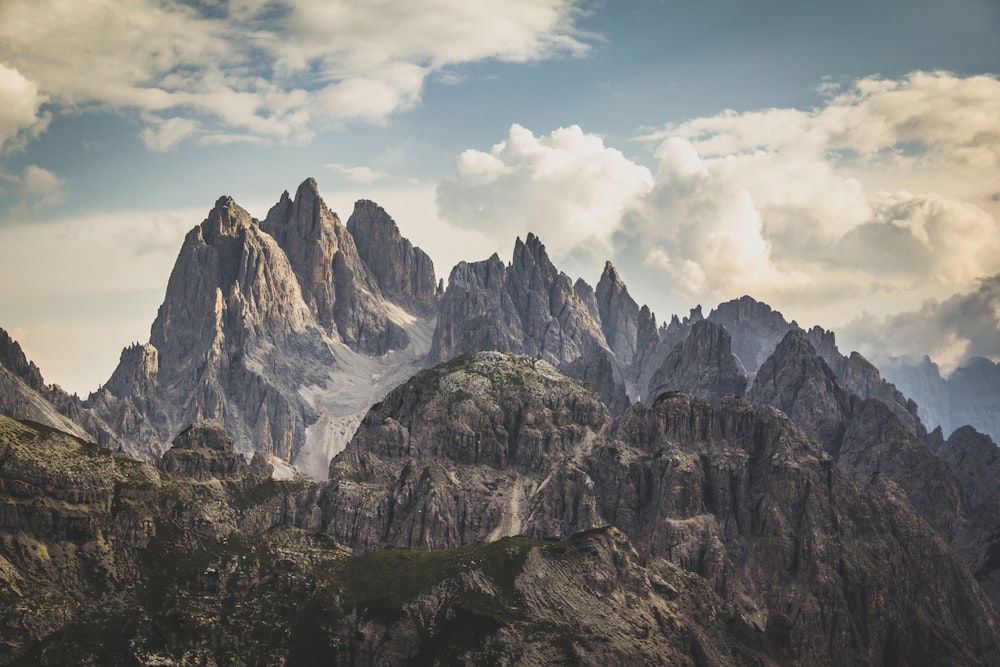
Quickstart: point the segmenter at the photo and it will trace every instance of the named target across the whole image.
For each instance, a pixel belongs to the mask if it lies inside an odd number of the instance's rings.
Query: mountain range
[[[1000,373],[990,360],[974,360],[944,381],[933,365],[896,362],[883,373],[858,353],[841,354],[832,331],[801,326],[748,296],[659,324],[648,307],[638,305],[610,261],[595,286],[557,270],[537,236],[516,239],[512,258],[459,263],[440,281],[428,256],[403,237],[395,221],[376,203],[360,200],[344,225],[309,178],[257,220],[226,196],[186,235],[147,343],[127,347],[109,380],[84,401],[46,383],[16,342],[0,329],[0,564],[3,664],[120,663],[270,664],[291,661],[535,664],[999,664],[1000,556]]]

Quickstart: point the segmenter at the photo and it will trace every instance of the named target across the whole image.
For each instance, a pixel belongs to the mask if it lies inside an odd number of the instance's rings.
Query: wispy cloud
[[[385,172],[379,171],[366,166],[350,166],[339,163],[327,163],[322,166],[342,175],[347,180],[353,183],[364,184],[371,184],[387,177]]]
[[[141,137],[152,150],[167,150],[183,139],[265,139],[273,141],[307,141],[318,131],[349,121],[381,122],[394,113],[417,105],[428,76],[483,59],[522,62],[586,53],[588,38],[574,25],[579,12],[573,0],[514,0],[507,2],[440,0],[430,12],[425,4],[401,0],[373,3],[362,0],[318,3],[307,0],[248,0],[219,4],[185,2],[181,0],[146,0],[109,4],[100,0],[7,0],[0,5],[0,141],[6,142],[40,127],[40,104],[46,100],[57,111],[93,108],[133,112],[146,125]]]
[[[0,190],[0,194],[8,203],[7,208],[0,208],[0,221],[17,219],[61,203],[69,196],[65,189],[65,182],[49,170],[35,165],[29,165],[19,174],[9,174],[0,172],[0,183],[4,183]]]

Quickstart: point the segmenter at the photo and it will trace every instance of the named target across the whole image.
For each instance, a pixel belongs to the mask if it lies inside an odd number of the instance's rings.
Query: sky
[[[183,237],[226,194],[260,219],[283,192],[314,176],[326,203],[346,221],[357,198],[374,199],[394,217],[404,235],[428,252],[445,281],[453,264],[498,255],[509,261],[516,236],[536,233],[559,269],[596,285],[606,259],[614,263],[638,302],[650,305],[659,320],[749,294],[803,325],[835,329],[843,351],[933,358],[946,372],[974,354],[1000,360],[1000,39],[1000,4],[994,0],[843,0],[839,2],[668,0],[0,0],[0,322],[51,382],[84,396],[108,379],[124,346],[146,340]]]

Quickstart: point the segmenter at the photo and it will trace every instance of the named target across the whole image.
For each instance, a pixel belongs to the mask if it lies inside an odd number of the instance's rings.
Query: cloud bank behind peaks
[[[242,0],[231,2],[168,0],[135,0],[110,4],[102,0],[4,0],[0,5],[0,102],[0,142],[10,139],[12,129],[30,127],[40,94],[58,111],[93,108],[134,113],[145,126],[141,136],[149,149],[165,150],[190,137],[208,141],[305,141],[319,131],[347,121],[381,122],[393,113],[416,105],[428,75],[482,59],[522,62],[587,52],[586,37],[574,26],[578,13],[572,0],[513,0],[499,4],[483,0],[435,0],[433,7],[409,0],[315,2],[311,0]]]
[[[437,200],[441,215],[457,226],[482,232],[499,247],[506,248],[516,235],[524,238],[529,231],[541,234],[551,253],[565,257],[580,253],[601,262],[613,253],[612,237],[616,223],[634,203],[650,191],[654,180],[648,169],[629,160],[619,150],[605,146],[602,138],[583,132],[579,126],[558,129],[546,136],[536,136],[528,129],[514,123],[506,139],[495,145],[488,153],[472,149],[466,150],[458,157],[456,178],[439,183]]]
[[[928,298],[941,300],[976,287],[980,278],[1000,273],[1000,231],[996,176],[1000,167],[1000,82],[990,76],[959,77],[945,72],[915,73],[897,80],[865,78],[843,86],[824,85],[824,104],[811,110],[779,109],[721,114],[670,125],[639,138],[652,146],[655,174],[575,125],[540,136],[518,125],[488,152],[470,149],[459,155],[455,177],[438,185],[439,214],[455,226],[482,230],[505,249],[515,233],[536,232],[557,259],[590,262],[581,275],[595,280],[606,257],[620,266],[632,292],[665,315],[684,311],[696,302],[711,305],[749,292],[801,321],[838,327],[865,310],[881,315],[916,309]]]

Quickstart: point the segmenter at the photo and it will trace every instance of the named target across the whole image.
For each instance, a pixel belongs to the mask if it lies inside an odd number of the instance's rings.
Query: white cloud
[[[7,66],[0,60],[0,152],[20,148],[24,142],[44,130],[50,117],[39,109],[46,99],[39,92],[37,85],[27,79],[16,69]]]
[[[175,117],[164,120],[155,117],[150,120],[151,124],[143,129],[140,135],[148,150],[155,151],[166,151],[174,148],[187,137],[197,132],[200,126],[197,121],[186,118]]]
[[[387,177],[386,173],[371,168],[366,166],[351,166],[338,163],[329,163],[322,165],[340,174],[347,180],[354,183],[365,184],[370,184]]]
[[[611,251],[613,233],[626,208],[650,190],[654,181],[648,169],[629,160],[620,151],[606,146],[600,137],[585,133],[577,126],[557,129],[547,136],[536,137],[530,130],[516,124],[511,127],[507,139],[493,146],[489,153],[473,150],[464,151],[458,158],[456,179],[441,182],[438,189],[438,205],[442,216],[456,226],[481,231],[503,248],[512,243],[515,233],[523,238],[530,230],[541,234],[549,249],[557,255],[583,254],[604,257]]]
[[[827,86],[825,104],[812,110],[772,109],[693,119],[641,137],[652,144],[657,165],[655,175],[575,126],[540,138],[518,125],[490,151],[468,150],[459,155],[456,177],[439,184],[439,213],[454,226],[482,230],[503,250],[512,235],[533,231],[542,238],[560,266],[581,266],[584,278],[595,279],[604,258],[616,262],[632,293],[665,316],[700,302],[708,307],[746,293],[768,302],[799,321],[837,327],[866,309],[880,316],[919,308],[927,298],[943,300],[1000,271],[1000,210],[996,181],[1000,159],[1000,83],[994,77],[915,72],[898,80],[866,78],[845,86]],[[979,343],[954,334],[940,355],[973,354]]]
[[[66,199],[65,182],[49,170],[35,165],[28,165],[21,174],[8,174],[0,172],[0,180],[10,184],[0,191],[10,203],[6,209],[0,209],[0,220],[11,220],[61,203]]]
[[[572,0],[512,0],[503,3],[463,0],[435,0],[431,5],[400,0],[373,3],[362,0],[317,3],[310,0],[247,0],[203,7],[183,0],[141,0],[110,4],[102,0],[6,0],[0,4],[0,64],[0,103],[15,97],[21,105],[0,104],[0,142],[37,123],[39,104],[46,99],[59,110],[86,108],[132,110],[148,125],[141,136],[151,150],[166,150],[189,137],[211,142],[240,140],[308,141],[316,131],[347,121],[383,122],[390,114],[416,106],[428,76],[439,73],[450,81],[461,75],[454,68],[483,59],[523,62],[586,52],[588,38],[573,25],[579,12]]]

